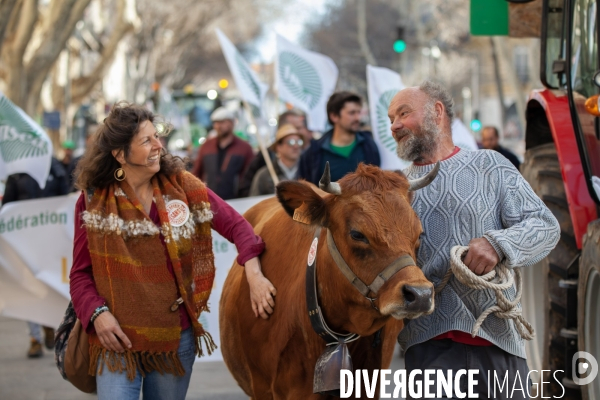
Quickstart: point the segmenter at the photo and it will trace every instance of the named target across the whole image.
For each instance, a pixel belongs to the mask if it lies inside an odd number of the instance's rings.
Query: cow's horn
[[[420,178],[412,180],[409,180],[409,191],[414,191],[422,188],[430,184],[434,180],[438,173],[440,166],[440,162],[438,161],[432,170],[426,175]]]
[[[319,188],[324,191],[336,195],[340,195],[342,194],[340,185],[336,182],[331,182],[331,178],[329,162],[326,162],[324,173],[322,177],[319,182]]]

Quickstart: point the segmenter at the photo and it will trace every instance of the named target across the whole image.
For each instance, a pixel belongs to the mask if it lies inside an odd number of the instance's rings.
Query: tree
[[[207,0],[203,1],[185,0],[175,0],[165,3],[148,0],[138,0],[138,13],[142,22],[142,28],[129,40],[129,69],[132,79],[131,90],[135,98],[142,98],[153,82],[159,82],[163,87],[179,89],[190,83],[202,84],[206,80],[230,75],[216,37],[215,28],[219,27],[238,47],[245,48],[261,33],[262,25],[278,16],[281,9],[276,0]]]
[[[35,0],[16,0],[13,5],[9,20],[5,27],[0,56],[0,77],[6,82],[6,95],[16,104],[25,110],[30,115],[37,115],[42,87],[56,63],[62,51],[66,49],[67,45],[91,0],[54,0],[44,5]],[[96,59],[96,63],[90,74],[76,78],[71,85],[71,94],[74,101],[81,102],[101,79],[114,56],[118,44],[133,27],[131,19],[126,18],[126,8],[132,0],[114,0],[109,5],[116,9],[109,34],[103,36],[99,46],[99,55]],[[58,90],[55,84],[52,97],[56,103],[54,108],[62,108],[64,101],[64,90]],[[12,0],[1,0],[0,9],[8,9]],[[0,33],[3,28],[4,13],[0,21]],[[106,5],[107,1],[97,0]]]
[[[30,115],[35,115],[38,106],[43,83],[71,35],[76,24],[81,18],[90,0],[75,0],[51,1],[41,16],[37,0],[18,0],[12,12],[4,37],[1,56],[5,73],[7,85],[6,95],[16,104],[22,108]]]
[[[95,56],[95,62],[89,72],[74,77],[69,84],[69,104],[80,105],[89,95],[105,75],[115,56],[118,47],[128,33],[134,31],[134,25],[138,25],[137,16],[128,11],[128,7],[135,7],[133,0],[118,0],[111,3],[107,2],[103,4],[107,9],[110,16],[110,23],[104,25],[104,29],[94,38],[90,30],[84,22],[90,18],[84,18],[81,28],[77,30],[80,36],[87,32],[89,40],[95,40],[97,48]],[[58,84],[55,73],[52,84],[52,100],[56,109],[63,109],[65,105],[65,89]],[[72,57],[90,57],[90,54],[74,51],[68,45],[67,49]],[[95,14],[94,18],[99,18]]]
[[[14,8],[17,3],[17,0],[0,0],[0,54],[2,49],[2,44],[5,32],[10,20],[10,17]]]
[[[340,76],[338,86],[342,89],[353,90],[366,95],[366,86],[365,67],[367,62],[392,69],[397,69],[398,55],[393,52],[393,44],[396,39],[396,29],[400,16],[398,9],[394,7],[392,1],[384,0],[373,0],[362,2],[362,0],[347,0],[334,3],[330,3],[326,12],[320,19],[308,25],[303,40],[307,48],[324,54],[332,58],[340,70]]]

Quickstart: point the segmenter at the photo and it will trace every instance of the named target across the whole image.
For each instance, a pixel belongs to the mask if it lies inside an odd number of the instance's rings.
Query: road
[[[79,391],[61,377],[54,362],[54,352],[45,350],[44,357],[37,359],[27,359],[26,354],[29,344],[28,328],[26,322],[0,316],[0,399],[21,400],[89,400],[96,399],[95,395],[84,394]],[[224,364],[220,362],[214,362],[206,363],[200,362],[195,364],[186,400],[247,400],[248,398],[237,385]],[[403,368],[403,360],[395,355],[391,369]]]

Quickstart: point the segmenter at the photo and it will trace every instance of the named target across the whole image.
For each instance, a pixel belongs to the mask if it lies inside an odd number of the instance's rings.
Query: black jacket
[[[26,173],[13,174],[9,176],[6,183],[4,195],[2,201],[2,205],[14,201],[24,200],[48,197],[65,195],[69,193],[69,183],[67,173],[61,162],[52,156],[50,171],[46,183],[45,188],[42,190],[36,180]]]
[[[356,134],[356,145],[349,158],[345,158],[331,150],[331,140],[333,136],[333,129],[324,134],[319,140],[312,142],[310,147],[304,152],[300,160],[298,175],[300,179],[304,179],[317,185],[323,173],[326,161],[330,162],[332,181],[335,181],[350,172],[354,172],[360,162],[377,166],[380,166],[380,156],[377,146],[369,132],[359,131]]]

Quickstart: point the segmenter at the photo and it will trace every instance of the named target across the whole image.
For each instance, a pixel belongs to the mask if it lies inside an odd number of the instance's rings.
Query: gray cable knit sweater
[[[423,231],[417,256],[417,264],[421,267],[427,278],[437,286],[449,268],[451,248],[456,245],[467,245],[472,238],[484,237],[488,240],[508,267],[524,267],[532,265],[541,260],[551,251],[559,240],[560,230],[557,220],[511,163],[497,152],[488,150],[470,151],[461,149],[457,154],[441,162],[439,174],[429,186],[415,192],[412,206],[421,220]],[[457,330],[470,333],[477,317],[486,309],[495,304],[495,294],[490,290],[473,290],[451,278],[447,286],[435,297],[435,313],[408,322],[398,337],[398,341],[404,350],[448,331]],[[524,342],[516,330],[512,321],[501,319],[492,314],[483,323],[478,335],[512,354],[526,359]],[[411,179],[421,177],[432,169],[433,165],[420,166],[412,165],[403,171]],[[514,287],[504,292],[510,299],[514,299],[515,291]]]

